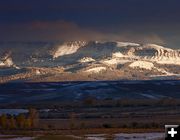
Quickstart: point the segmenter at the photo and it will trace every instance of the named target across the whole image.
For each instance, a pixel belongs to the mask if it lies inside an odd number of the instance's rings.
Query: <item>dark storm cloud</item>
[[[63,20],[59,21],[44,21],[40,21],[24,23],[18,24],[20,23],[16,23],[12,25],[10,24],[6,24],[0,25],[0,29],[3,34],[0,34],[0,37],[1,41],[56,41],[60,40],[64,41],[81,40],[100,40],[105,41],[103,40],[110,41],[120,41],[118,40],[125,41],[130,41],[143,43],[147,42],[163,44],[164,42],[160,37],[154,34],[150,33],[145,34],[141,33],[136,33],[124,31],[123,30],[115,33],[113,32],[104,32],[96,30],[94,30],[91,28],[83,28],[72,22],[62,21]]]
[[[29,1],[21,0],[0,0],[0,40],[45,40],[59,40],[63,39],[65,40],[84,39],[117,40],[137,41],[144,42],[165,43],[176,46],[180,43],[178,39],[180,35],[179,29],[180,21],[180,0],[107,0],[33,0]]]
[[[180,12],[179,6],[180,4],[179,0],[110,0],[112,1],[106,0],[52,0],[54,1],[48,0],[33,0],[29,1],[21,0],[2,0],[0,3],[0,9],[1,13],[0,14],[3,18],[0,19],[2,21],[14,21],[41,20],[59,20],[59,18],[64,18],[64,20],[71,20],[81,23],[87,24],[89,22],[97,24],[102,22],[100,21],[107,21],[102,24],[114,24],[122,22],[129,22],[127,21],[136,22],[149,22],[147,21],[156,22],[178,22],[179,20],[178,16]]]

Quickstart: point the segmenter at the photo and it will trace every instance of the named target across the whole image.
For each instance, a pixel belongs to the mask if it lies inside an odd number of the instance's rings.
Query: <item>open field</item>
[[[106,107],[80,108],[73,108],[65,110],[62,109],[60,110],[49,111],[48,113],[43,112],[45,113],[40,114],[41,118],[40,123],[42,124],[41,127],[46,129],[50,128],[51,129],[70,129],[95,128],[161,128],[163,129],[165,124],[179,124],[180,122],[180,111],[179,107],[173,107],[175,106],[167,107],[150,107],[146,106],[142,107],[141,106],[139,107]]]

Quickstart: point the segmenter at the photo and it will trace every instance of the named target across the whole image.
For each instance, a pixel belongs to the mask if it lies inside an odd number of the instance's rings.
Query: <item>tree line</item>
[[[0,117],[0,128],[3,129],[31,129],[36,128],[38,127],[39,119],[39,115],[37,110],[35,109],[29,109],[29,112],[26,114],[12,115],[2,114]]]

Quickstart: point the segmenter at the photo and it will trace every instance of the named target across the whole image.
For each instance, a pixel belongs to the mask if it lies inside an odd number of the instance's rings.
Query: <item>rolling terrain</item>
[[[180,81],[172,81],[166,80],[162,81],[154,80],[156,81],[150,80],[152,81],[94,81],[64,82],[53,83],[51,82],[39,83],[6,83],[0,85],[0,105],[9,104],[25,104],[48,103],[50,106],[50,103],[76,102],[76,101],[80,102],[90,98],[97,100],[143,100],[158,101],[164,99],[171,99],[178,100],[180,97],[179,90],[180,92]]]

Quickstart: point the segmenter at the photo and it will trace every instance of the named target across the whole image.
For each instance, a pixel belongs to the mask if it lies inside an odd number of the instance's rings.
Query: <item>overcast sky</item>
[[[180,48],[180,1],[178,0],[0,0],[0,41],[45,41],[68,40],[111,40],[126,41],[142,43],[155,43],[164,45],[169,47]]]

